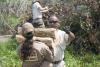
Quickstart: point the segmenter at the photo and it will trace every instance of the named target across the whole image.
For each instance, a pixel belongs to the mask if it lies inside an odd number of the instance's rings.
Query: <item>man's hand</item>
[[[70,27],[69,26],[65,26],[63,29],[63,31],[64,31],[68,34],[70,34]]]
[[[48,9],[51,10],[54,8],[52,7],[50,8]]]
[[[69,42],[73,41],[75,38],[74,32],[73,34],[70,30],[70,26],[66,26],[63,28],[63,32],[64,31],[68,34],[69,38],[68,37]]]
[[[48,8],[48,5],[47,7],[46,5],[45,10],[52,10],[53,8],[54,7]]]
[[[48,6],[47,7],[46,5],[45,10],[48,10]]]

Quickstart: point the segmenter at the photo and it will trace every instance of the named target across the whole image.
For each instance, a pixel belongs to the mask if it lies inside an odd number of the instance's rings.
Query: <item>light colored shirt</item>
[[[55,30],[56,39],[55,40],[54,53],[54,61],[58,61],[63,60],[64,56],[64,51],[67,45],[69,44],[68,39],[68,33],[67,35],[64,31],[58,30],[56,32]]]
[[[32,7],[33,19],[42,18],[42,12],[41,11],[42,7],[39,2],[34,2],[36,3],[33,3]]]

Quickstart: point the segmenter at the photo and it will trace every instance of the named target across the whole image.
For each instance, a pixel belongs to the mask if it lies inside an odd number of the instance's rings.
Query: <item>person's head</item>
[[[43,0],[33,0],[33,3],[38,2],[43,6],[44,6],[46,5],[43,5],[47,3]]]
[[[22,32],[23,36],[27,39],[32,39],[34,32],[34,28],[32,24],[27,22],[28,23],[24,23],[22,26]]]
[[[52,15],[52,17],[51,15],[49,19],[48,26],[51,28],[59,28],[60,27],[60,23],[58,22],[60,22],[58,18],[54,15]]]
[[[33,0],[33,2],[37,2],[39,0]]]
[[[29,57],[33,51],[33,40],[32,40],[34,32],[34,28],[32,24],[27,22],[23,24],[22,27],[22,34],[25,38],[25,40],[22,45],[21,48],[21,60],[23,60],[23,61],[27,59],[28,55]]]
[[[43,1],[41,0],[33,0],[33,4],[34,2],[38,2],[41,3]]]

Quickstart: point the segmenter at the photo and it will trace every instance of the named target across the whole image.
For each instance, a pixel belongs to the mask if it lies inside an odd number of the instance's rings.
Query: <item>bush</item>
[[[3,42],[0,42],[0,67],[21,67],[21,63],[17,55],[16,51],[17,45],[15,41],[11,39],[12,40],[8,40],[10,41],[3,43],[5,42],[1,43]]]

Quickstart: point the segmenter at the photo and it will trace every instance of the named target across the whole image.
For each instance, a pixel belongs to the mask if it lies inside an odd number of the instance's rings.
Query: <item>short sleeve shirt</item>
[[[42,18],[42,14],[41,9],[42,8],[39,2],[34,2],[36,3],[33,3],[32,7],[33,19]]]
[[[54,61],[58,61],[63,60],[64,56],[64,51],[68,43],[68,33],[67,35],[64,31],[58,30],[55,32],[56,38],[55,42],[56,46],[54,46]]]

